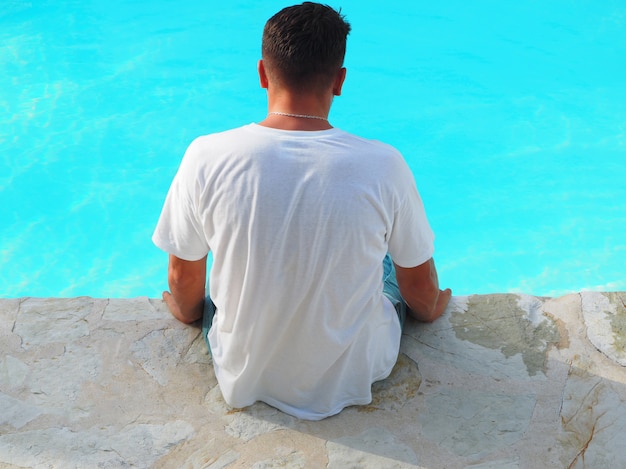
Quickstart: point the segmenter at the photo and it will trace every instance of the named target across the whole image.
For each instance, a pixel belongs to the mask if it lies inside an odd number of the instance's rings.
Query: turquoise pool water
[[[622,1],[423,2],[349,0],[329,3],[341,8],[353,25],[346,61],[348,76],[343,96],[336,99],[330,121],[337,127],[391,143],[403,152],[413,170],[437,236],[437,259],[441,283],[459,294],[521,291],[538,295],[556,295],[585,289],[626,290],[626,7]],[[0,297],[40,296],[157,297],[166,286],[166,255],[151,245],[150,237],[167,190],[187,144],[198,135],[261,120],[265,113],[265,94],[258,86],[256,65],[263,22],[286,2],[130,1],[37,1],[3,0],[0,15]]]

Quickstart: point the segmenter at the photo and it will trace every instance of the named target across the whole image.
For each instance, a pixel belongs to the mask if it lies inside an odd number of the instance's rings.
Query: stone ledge
[[[245,409],[230,409],[223,401],[198,326],[185,326],[172,318],[161,301],[142,298],[125,300],[82,298],[0,300],[0,468],[32,467],[37,468],[62,467],[265,468],[466,468],[623,467],[626,463],[626,404],[626,293],[584,293],[551,299],[512,294],[454,297],[443,318],[430,325],[408,322],[403,339],[400,358],[391,376],[373,387],[374,397],[371,405],[346,409],[341,414],[319,422],[301,421],[260,403]]]

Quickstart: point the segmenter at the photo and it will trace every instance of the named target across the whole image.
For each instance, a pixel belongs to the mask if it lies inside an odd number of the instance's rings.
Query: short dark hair
[[[263,32],[262,55],[268,73],[282,85],[294,90],[303,90],[328,86],[343,64],[346,48],[347,36],[352,28],[341,13],[326,5],[310,2],[305,2],[299,5],[284,8],[267,21]]]

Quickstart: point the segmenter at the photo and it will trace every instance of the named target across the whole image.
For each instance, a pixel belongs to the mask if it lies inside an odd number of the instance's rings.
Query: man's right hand
[[[452,292],[450,288],[439,291],[439,295],[437,301],[434,314],[435,314],[435,319],[441,316],[444,312],[452,296]]]

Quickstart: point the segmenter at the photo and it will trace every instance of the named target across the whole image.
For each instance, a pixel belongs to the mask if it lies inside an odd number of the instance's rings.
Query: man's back
[[[336,129],[316,132],[285,131],[254,125],[197,139],[188,150],[170,194],[181,191],[177,197],[189,198],[189,214],[175,214],[171,224],[194,231],[192,220],[197,213],[202,235],[184,240],[185,252],[177,252],[175,246],[161,246],[181,257],[197,257],[209,247],[214,253],[209,293],[218,310],[209,335],[216,373],[226,401],[237,408],[262,400],[300,418],[319,419],[338,412],[347,405],[370,403],[370,383],[388,376],[396,360],[401,332],[395,310],[382,293],[382,262],[388,248],[409,265],[417,265],[431,258],[432,234],[424,217],[415,218],[407,207],[421,206],[410,171],[397,151],[387,145],[361,139]],[[174,207],[182,204],[167,200]]]

